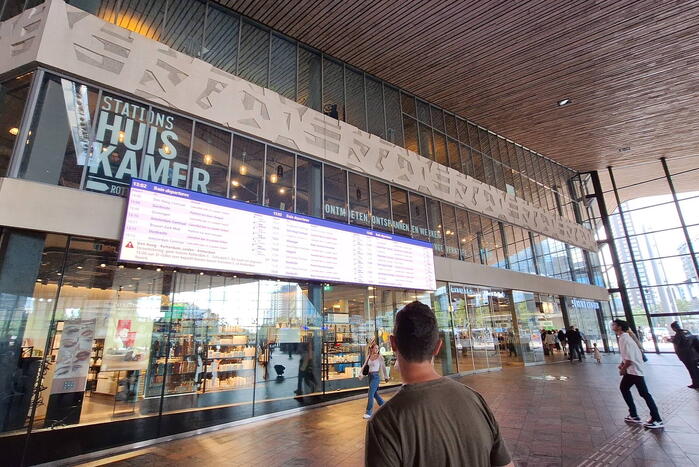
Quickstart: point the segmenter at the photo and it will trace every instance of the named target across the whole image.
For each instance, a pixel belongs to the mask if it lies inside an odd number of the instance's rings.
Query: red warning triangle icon
[[[129,241],[126,245],[126,248],[134,248],[134,247],[133,243]]]

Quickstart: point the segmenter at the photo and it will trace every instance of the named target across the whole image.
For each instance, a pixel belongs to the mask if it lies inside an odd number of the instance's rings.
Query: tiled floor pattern
[[[628,412],[618,390],[619,377],[616,368],[617,356],[606,356],[601,365],[588,358],[584,363],[567,362],[523,368],[508,368],[502,371],[462,377],[461,381],[482,393],[493,409],[516,465],[521,467],[597,465],[648,466],[699,466],[699,392],[686,388],[689,376],[674,355],[653,356],[648,367],[647,378],[650,390],[658,403],[666,424],[666,429],[652,432],[637,426],[627,426],[622,420]],[[321,466],[363,466],[364,421],[361,417],[365,402],[360,399],[281,417],[165,443],[88,463],[82,466],[112,465],[117,466],[198,466],[202,465]],[[639,415],[647,417],[647,410],[641,398],[636,396]]]

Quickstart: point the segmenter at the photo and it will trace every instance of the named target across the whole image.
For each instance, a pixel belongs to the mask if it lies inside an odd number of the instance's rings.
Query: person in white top
[[[369,355],[363,367],[368,367],[369,386],[367,407],[364,416],[365,420],[371,417],[372,413],[374,398],[380,407],[383,405],[384,401],[378,393],[379,384],[381,379],[383,379],[387,382],[388,378],[383,356],[380,354],[378,345],[372,341],[369,345]]]
[[[642,425],[647,428],[655,429],[664,427],[657,407],[647,387],[644,376],[643,368],[644,364],[641,350],[631,336],[627,333],[629,326],[627,322],[623,320],[617,319],[612,322],[612,329],[618,337],[618,341],[622,362],[618,367],[622,379],[620,385],[620,390],[625,401],[629,409],[629,415],[625,419],[626,422],[637,423],[641,423],[641,419],[639,418],[631,392],[631,387],[635,385],[640,395],[645,401],[649,409],[651,418]]]

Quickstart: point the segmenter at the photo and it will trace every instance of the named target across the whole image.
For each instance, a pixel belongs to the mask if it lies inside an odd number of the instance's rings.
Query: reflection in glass
[[[326,391],[344,390],[367,386],[367,379],[359,380],[362,366],[367,357],[367,344],[375,339],[376,335],[375,323],[369,304],[369,292],[366,287],[358,286],[333,285],[325,287],[323,298],[323,312],[325,332],[323,338],[323,378],[325,385]]]
[[[6,176],[15,142],[19,134],[20,124],[20,120],[22,115],[33,73],[28,73],[0,83],[0,177]]]
[[[0,235],[0,343],[0,433],[26,429],[33,401],[33,390],[44,371],[50,371],[54,346],[47,345],[52,339],[53,330],[50,323],[58,291],[62,281],[62,269],[67,241],[67,236],[5,229]],[[49,394],[47,383],[42,383],[39,396],[44,405],[37,406],[35,426],[43,426]]]
[[[316,217],[322,217],[323,213],[322,200],[322,163],[299,156],[297,156],[296,183],[296,212]]]
[[[226,196],[228,188],[228,179],[231,138],[231,133],[200,123],[196,123],[192,152],[192,175],[189,189],[220,196]]]
[[[371,216],[372,228],[389,232],[392,232],[391,204],[390,195],[390,190],[388,185],[384,183],[375,180],[371,180],[371,201],[372,209]]]
[[[204,46],[202,52],[201,58],[215,67],[230,73],[236,73],[238,53],[238,41],[240,21],[240,17],[231,11],[223,8],[212,2],[207,2],[207,10],[206,25],[204,37]]]
[[[296,44],[273,33],[271,37],[270,76],[269,88],[277,92],[281,95],[293,100],[296,98],[296,72],[297,68],[296,61]]]
[[[343,65],[333,60],[323,57],[323,87],[322,85],[323,95],[322,112],[326,115],[339,120],[345,120],[344,93],[344,74]]]
[[[230,174],[230,197],[237,200],[257,204],[262,204],[263,175],[264,171],[265,149],[265,145],[256,141],[238,135],[234,135]]]
[[[266,162],[265,205],[276,209],[290,211],[294,211],[294,166],[295,158],[294,154],[268,145]]]
[[[366,97],[368,124],[368,130],[369,132],[378,136],[383,139],[387,139],[385,133],[385,121],[382,83],[376,79],[366,76]]]
[[[367,130],[366,116],[364,78],[363,73],[346,66],[345,73],[346,121],[352,125],[362,130]]]
[[[97,90],[53,76],[48,75],[42,84],[25,146],[19,173],[19,178],[75,188],[80,186],[82,174],[89,156],[89,139],[90,125],[100,119],[94,115],[97,104]],[[95,160],[101,160],[107,175],[113,174],[111,167],[118,171],[118,165],[111,163],[107,154],[114,156],[106,142],[104,153],[92,158],[91,173],[96,171]],[[123,145],[119,145],[118,137],[119,133],[131,119],[109,115],[110,124],[121,127],[116,130],[115,152],[123,151]],[[68,117],[68,108],[76,109],[83,118],[84,125],[76,125],[73,133]],[[101,186],[106,192],[125,195],[125,187],[121,193],[123,185],[104,182]],[[111,105],[100,113],[100,116],[112,109]],[[102,133],[98,133],[96,141],[101,142]],[[20,118],[21,112],[17,115],[3,118]],[[8,130],[7,136],[12,137],[12,133]],[[86,94],[87,102],[83,99]],[[140,126],[140,122],[134,125]]]
[[[370,227],[371,225],[371,219],[369,189],[369,179],[354,173],[349,173],[349,185],[350,223]]]
[[[253,24],[243,20],[240,41],[240,47],[238,71],[238,75],[242,78],[263,87],[268,86],[269,44],[269,32]]]
[[[410,207],[411,237],[426,241],[431,241],[430,237],[428,233],[427,218],[427,209],[425,203],[425,197],[414,193],[409,193]]]
[[[303,47],[299,46],[298,51],[298,87],[297,102],[316,111],[321,111],[321,59],[319,54],[311,51]]]
[[[394,232],[398,234],[409,236],[411,231],[410,224],[410,215],[408,203],[408,193],[404,190],[390,186],[391,192],[393,224]]]
[[[386,140],[399,146],[406,147],[408,146],[404,146],[403,127],[401,117],[400,99],[398,90],[389,86],[383,85],[386,122]]]
[[[347,171],[326,164],[323,169],[324,171],[324,210],[325,218],[346,222],[348,217],[347,200]]]
[[[422,294],[418,294],[418,300],[426,304],[431,307],[435,314],[442,344],[440,351],[434,358],[434,365],[435,369],[439,374],[444,375],[452,374],[457,372],[455,340],[450,309],[449,297],[446,283],[438,281],[436,290],[431,293],[427,292]]]
[[[420,152],[419,147],[418,141],[418,137],[417,122],[412,118],[405,115],[404,114],[403,118],[405,141],[405,147],[409,150],[418,153]]]
[[[440,203],[432,198],[427,198],[428,222],[429,220],[428,229],[429,240],[432,244],[434,253],[438,256],[444,256],[444,238],[443,233],[444,231],[440,207]]]

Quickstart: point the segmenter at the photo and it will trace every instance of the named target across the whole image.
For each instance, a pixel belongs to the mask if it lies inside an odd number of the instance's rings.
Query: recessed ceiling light
[[[568,98],[566,98],[559,100],[556,104],[560,107],[570,104],[572,101],[572,100]]]

